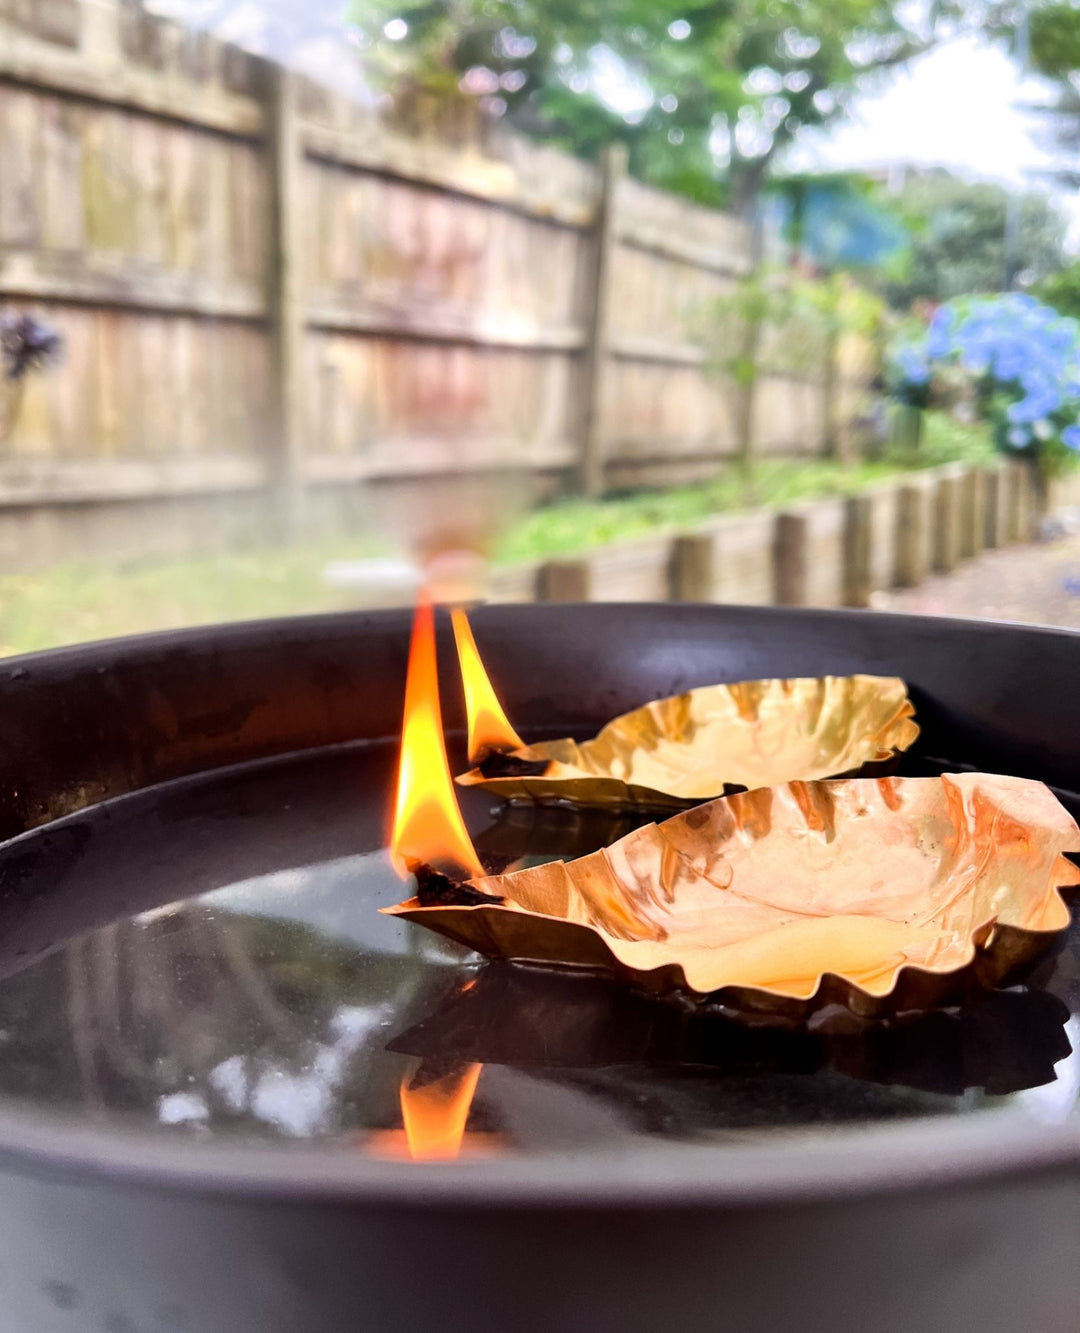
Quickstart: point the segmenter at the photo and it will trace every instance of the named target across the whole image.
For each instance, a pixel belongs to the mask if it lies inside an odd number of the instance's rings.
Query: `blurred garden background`
[[[344,562],[421,559],[430,535],[482,547],[497,568],[534,568],[600,547],[694,529],[714,516],[858,495],[894,477],[1006,459],[1025,464],[1047,551],[996,553],[982,579],[898,594],[887,574],[874,604],[1079,622],[1071,607],[1080,561],[1069,515],[1052,515],[1051,491],[1080,454],[1080,10],[1057,3],[879,3],[875,0],[609,0],[437,0],[409,6],[398,0],[54,0],[3,0],[0,20],[0,653],[203,621],[327,609],[365,600],[376,574],[340,575]],[[467,502],[444,479],[475,483]]]

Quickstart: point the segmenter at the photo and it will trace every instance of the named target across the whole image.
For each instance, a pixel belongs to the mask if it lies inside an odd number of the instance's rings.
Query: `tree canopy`
[[[1036,108],[1048,121],[1051,134],[1058,148],[1071,155],[1080,154],[1080,9],[1069,3],[1040,3],[1036,1],[1026,12],[1027,38],[1022,37],[1021,19],[1024,11],[1005,10],[1004,30],[1009,34],[1014,48],[1023,57],[1025,48],[1031,67],[1056,85],[1055,94],[1048,103],[1039,103]],[[1057,175],[1075,185],[1080,183],[1080,163],[1064,163]]]
[[[419,86],[450,96],[475,98],[491,115],[588,158],[612,140],[628,144],[631,170],[642,179],[707,202],[723,202],[743,213],[751,208],[778,152],[806,127],[824,124],[841,112],[858,79],[874,70],[901,62],[930,43],[931,31],[906,25],[903,7],[880,0],[420,0],[354,0],[352,15],[366,44],[368,69],[381,73],[391,92]]]
[[[1009,257],[1006,252],[1006,218],[1010,194],[995,184],[965,182],[942,170],[912,176],[895,198],[895,206],[909,231],[909,248],[885,285],[891,303],[905,308],[916,300],[944,301],[966,293],[992,293],[1010,286]],[[1028,194],[1019,201],[1017,251],[1023,258],[1024,269],[1020,277],[1025,284],[1039,281],[1062,266],[1065,224],[1051,203],[1039,194]]]
[[[1036,6],[1029,14],[1029,43],[1031,60],[1035,68],[1048,76],[1065,79],[1080,72],[1080,11],[1070,4],[1051,3]]]

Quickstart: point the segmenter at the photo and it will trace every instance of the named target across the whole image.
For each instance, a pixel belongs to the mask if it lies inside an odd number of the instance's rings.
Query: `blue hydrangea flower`
[[[1008,420],[1014,424],[1032,423],[1051,415],[1061,406],[1061,396],[1054,390],[1037,390],[1009,406],[1006,413]]]
[[[977,381],[981,393],[1004,408],[1005,444],[1016,449],[1059,438],[1072,449],[1080,450],[1080,321],[1065,317],[1026,293],[1009,293],[996,296],[957,299],[938,308],[922,338],[905,342],[892,356],[893,371],[902,389],[925,389],[940,365],[959,364]],[[1062,426],[1072,416],[1073,424]]]
[[[956,311],[950,306],[946,305],[939,308],[933,316],[926,339],[926,354],[932,359],[940,359],[950,354],[953,340],[953,329],[956,319]]]
[[[912,385],[924,385],[929,382],[931,371],[929,361],[923,348],[917,344],[910,344],[900,348],[896,354],[896,364],[904,381]]]

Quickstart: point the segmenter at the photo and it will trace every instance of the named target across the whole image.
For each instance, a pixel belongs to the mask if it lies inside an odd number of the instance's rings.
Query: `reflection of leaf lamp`
[[[633,1067],[652,1069],[707,1069],[726,1078],[768,1073],[809,1075],[828,1068],[864,1082],[899,1085],[954,1096],[976,1087],[992,1095],[1005,1095],[1053,1081],[1055,1063],[1069,1054],[1068,1008],[1059,997],[1033,987],[989,992],[971,1006],[860,1024],[849,1015],[834,1028],[745,1022],[721,1007],[690,1008],[645,997],[605,979],[580,973],[543,971],[494,963],[444,997],[432,1013],[390,1041],[389,1050],[417,1057],[545,1070]]]

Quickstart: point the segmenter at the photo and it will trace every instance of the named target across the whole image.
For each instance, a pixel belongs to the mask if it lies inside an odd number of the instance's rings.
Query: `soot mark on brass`
[[[550,760],[530,760],[503,751],[489,750],[481,759],[477,766],[481,774],[486,778],[541,776],[545,774],[550,765]]]
[[[486,894],[438,869],[424,863],[418,863],[409,867],[417,882],[417,898],[422,906],[460,906],[497,905],[505,901],[502,897]]]

